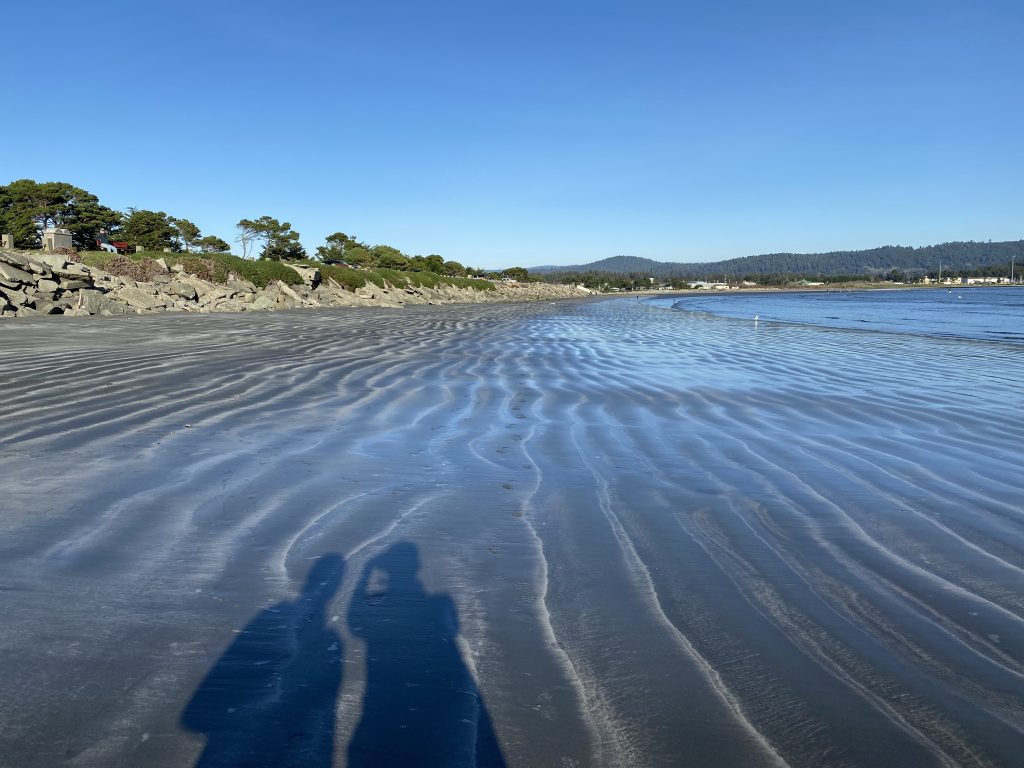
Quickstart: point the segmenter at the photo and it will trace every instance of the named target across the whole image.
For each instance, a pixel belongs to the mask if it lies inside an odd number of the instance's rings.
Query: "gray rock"
[[[27,257],[19,253],[7,250],[0,251],[0,261],[17,267],[27,268],[29,261]]]
[[[200,294],[199,302],[202,307],[211,307],[229,298],[227,289],[216,289],[208,291],[204,294]]]
[[[137,309],[152,309],[166,306],[169,302],[164,298],[152,294],[151,292],[139,287],[125,287],[115,291],[116,298]]]
[[[114,299],[109,299],[104,308],[98,313],[102,315],[112,315],[135,314],[135,308],[121,301]]]
[[[19,283],[23,284],[35,282],[35,280],[30,273],[19,268],[2,261],[0,261],[0,279],[6,283]]]
[[[52,269],[53,275],[60,278],[76,279],[92,275],[92,270],[88,267],[74,262],[70,262],[63,267],[56,267]]]
[[[320,270],[316,268],[305,267],[293,264],[287,263],[284,264],[296,272],[302,277],[305,284],[311,289],[317,288],[321,283],[322,278]]]
[[[272,297],[262,293],[258,294],[250,306],[256,310],[270,310],[276,308],[276,296]]]
[[[59,286],[58,282],[50,279],[42,279],[37,282],[37,288],[41,291],[50,292],[54,292],[58,290],[60,286]]]
[[[235,279],[229,279],[226,285],[228,290],[235,294],[241,294],[246,293],[255,295],[257,291],[256,287],[251,282]]]
[[[83,280],[75,279],[62,279],[59,284],[59,288],[64,291],[76,291],[88,287],[91,283]]]
[[[279,301],[282,296],[295,304],[301,304],[303,300],[298,294],[287,285],[285,283],[278,281],[278,288],[280,292]]]
[[[2,292],[6,295],[8,302],[16,307],[24,306],[30,303],[31,299],[26,292],[19,290],[6,289]]]
[[[198,293],[194,285],[184,281],[174,280],[168,284],[166,289],[169,294],[188,300],[195,301],[198,297]]]
[[[54,268],[61,269],[63,268],[69,263],[64,255],[58,254],[41,253],[32,255],[34,260],[46,265],[52,269]]]
[[[35,307],[36,311],[43,315],[63,314],[64,310],[64,307],[52,301],[42,301],[40,302],[36,302]]]
[[[78,293],[79,299],[78,307],[85,310],[86,314],[98,314],[108,307],[112,300],[103,292],[96,290],[83,290]]]

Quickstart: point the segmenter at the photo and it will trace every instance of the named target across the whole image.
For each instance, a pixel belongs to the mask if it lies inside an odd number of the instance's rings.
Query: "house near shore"
[[[986,284],[1009,284],[1010,282],[1009,277],[965,277],[961,278],[961,284],[965,285]]]
[[[731,286],[726,283],[703,281],[698,281],[690,283],[690,289],[703,290],[737,290],[739,286]]]

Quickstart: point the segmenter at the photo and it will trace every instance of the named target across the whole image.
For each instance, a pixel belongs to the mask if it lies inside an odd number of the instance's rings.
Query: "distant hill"
[[[945,273],[968,271],[994,265],[1008,264],[1014,256],[1018,265],[1024,265],[1024,240],[1001,242],[954,242],[922,247],[887,246],[867,250],[804,254],[788,253],[763,254],[714,262],[687,263],[661,262],[634,256],[617,256],[581,265],[535,267],[529,271],[546,275],[595,273],[633,275],[640,274],[660,278],[674,277],[700,279],[713,279],[755,277],[759,275],[787,275],[815,277],[882,275],[895,269],[910,274],[937,272],[940,266]]]

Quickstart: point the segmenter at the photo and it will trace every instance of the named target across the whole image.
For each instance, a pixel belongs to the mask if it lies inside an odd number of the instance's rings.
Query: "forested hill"
[[[782,253],[757,255],[716,262],[692,263],[659,262],[635,256],[618,256],[582,265],[537,267],[529,271],[540,273],[578,273],[643,274],[662,278],[673,277],[721,279],[765,275],[789,275],[829,277],[839,276],[882,275],[895,269],[910,274],[936,273],[941,266],[943,272],[956,273],[993,265],[1009,264],[1013,257],[1019,265],[1024,263],[1024,240],[1003,242],[954,242],[922,247],[887,246],[866,250],[806,254]]]

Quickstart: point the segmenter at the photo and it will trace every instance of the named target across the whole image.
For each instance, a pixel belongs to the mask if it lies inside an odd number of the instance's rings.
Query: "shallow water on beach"
[[[654,299],[655,304],[690,311],[701,311],[725,317],[808,324],[817,326],[995,341],[1024,344],[1024,289],[1019,287],[955,286],[925,289],[847,290],[799,292],[720,294]]]
[[[0,765],[153,766],[275,765],[702,766],[1016,766],[1024,752],[1024,482],[1021,465],[1024,346],[1014,342],[893,328],[853,330],[729,304],[756,298],[728,295],[720,306],[626,299],[522,305],[4,322],[0,417],[0,659]]]

